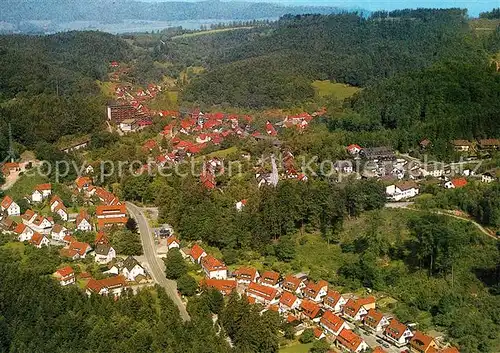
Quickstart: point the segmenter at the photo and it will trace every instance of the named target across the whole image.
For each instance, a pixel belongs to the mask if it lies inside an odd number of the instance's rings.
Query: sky
[[[302,5],[325,6],[336,6],[348,8],[361,8],[373,11],[376,10],[389,10],[407,8],[416,8],[420,7],[433,8],[448,8],[452,7],[467,8],[470,16],[476,16],[481,12],[487,11],[500,6],[500,0],[413,0],[241,0],[252,2],[267,2],[280,3],[286,5]],[[175,0],[141,0],[144,1],[177,1]],[[190,1],[202,1],[200,0],[187,0]]]

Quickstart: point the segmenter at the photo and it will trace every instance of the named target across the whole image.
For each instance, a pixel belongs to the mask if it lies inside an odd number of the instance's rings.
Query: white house
[[[248,200],[244,199],[240,201],[238,201],[235,205],[235,207],[237,211],[242,211],[242,210],[247,203],[247,201]]]
[[[67,233],[67,228],[59,224],[55,224],[51,231],[51,236],[53,240],[60,241],[62,242],[63,241],[65,236]]]
[[[34,231],[29,227],[24,224],[17,224],[19,225],[15,228],[15,232],[19,241],[22,242],[31,240],[32,237],[34,233]]]
[[[359,145],[355,144],[350,144],[352,145],[347,146],[347,150],[350,154],[355,155],[356,155],[360,153],[362,149]]]
[[[81,210],[76,218],[76,229],[81,231],[85,231],[88,232],[92,230],[92,226],[90,223],[90,218],[86,211],[85,210]]]
[[[169,236],[166,241],[167,242],[167,246],[168,250],[172,249],[173,248],[180,248],[180,241],[174,236]]]
[[[15,202],[13,200],[10,196],[5,196],[0,205],[0,210],[1,208],[2,213],[6,211],[9,216],[19,216],[20,214],[20,209],[19,205]]]
[[[256,282],[259,276],[258,272],[255,268],[251,267],[242,267],[240,268],[234,272],[236,279],[239,284],[248,284],[251,282]]]
[[[309,281],[306,286],[303,290],[303,296],[317,303],[322,301],[322,298],[326,296],[328,292],[328,282],[324,281],[325,280],[321,280],[316,283],[313,281]]]
[[[201,260],[201,266],[205,273],[206,277],[211,278],[223,279],[227,279],[227,268],[225,264],[211,255],[206,255]]]
[[[277,289],[271,287],[265,286],[255,282],[251,282],[248,287],[246,293],[248,297],[254,298],[256,302],[262,303],[267,305],[268,304],[272,304],[277,302],[276,298],[278,293]]]
[[[338,172],[340,173],[347,174],[353,173],[354,169],[353,167],[353,163],[349,160],[343,160],[339,161],[336,161],[334,165],[334,169]]]
[[[385,337],[390,341],[394,343],[396,346],[400,347],[407,344],[413,335],[412,331],[405,325],[401,323],[396,319],[392,319],[389,324],[386,328],[384,332]]]
[[[298,298],[295,294],[288,292],[283,292],[279,300],[279,308],[281,313],[297,309],[299,308],[302,301],[302,300]]]
[[[370,296],[365,298],[357,298],[359,299],[352,298],[348,300],[343,309],[344,315],[356,321],[361,321],[368,312],[368,310],[375,308],[375,302],[376,302],[374,297]]]
[[[91,279],[87,284],[86,288],[86,292],[89,296],[92,294],[97,294],[101,295],[119,297],[127,286],[125,279],[122,275],[117,275],[119,276],[111,277],[99,280]]]
[[[57,270],[53,275],[59,282],[61,286],[67,286],[76,283],[74,270],[69,265],[65,267]]]
[[[369,347],[362,337],[361,337],[356,334],[351,330],[347,329],[343,329],[336,338],[335,342],[337,346],[343,350],[347,351],[351,353],[357,353],[366,351]]]
[[[29,241],[32,245],[38,248],[42,248],[44,246],[48,246],[50,245],[50,241],[49,240],[45,235],[35,232]]]
[[[331,334],[338,336],[343,329],[350,329],[350,326],[341,318],[332,312],[330,311],[325,311],[322,317],[321,316],[320,324],[323,328]]]
[[[115,249],[108,244],[97,244],[95,248],[95,262],[96,262],[100,264],[106,264],[113,260],[116,256],[116,252]]]
[[[47,218],[40,215],[36,215],[38,216],[31,222],[30,226],[33,230],[42,234],[50,234],[51,230],[53,226],[53,222]]]
[[[335,313],[339,313],[343,310],[342,309],[347,302],[347,301],[339,292],[331,290],[329,290],[326,295],[323,299],[323,303],[324,307],[331,310]]]
[[[386,187],[387,198],[392,201],[399,201],[417,196],[419,192],[418,186],[415,182],[411,181],[405,181],[407,182],[402,182],[392,185]]]
[[[382,332],[389,324],[389,318],[382,313],[375,309],[370,309],[366,315],[363,320],[364,325],[376,332]]]
[[[497,171],[492,171],[486,172],[481,175],[481,181],[484,183],[490,183],[498,179],[498,176],[500,176],[500,169]]]
[[[123,263],[122,273],[125,278],[130,281],[134,281],[138,275],[146,276],[146,272],[145,270],[134,257],[130,256]]]
[[[51,184],[49,183],[45,183],[47,184],[40,184],[36,186],[31,196],[32,202],[41,202],[46,198],[50,196],[52,192]]]

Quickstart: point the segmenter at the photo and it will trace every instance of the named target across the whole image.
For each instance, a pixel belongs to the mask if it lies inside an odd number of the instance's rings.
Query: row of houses
[[[454,347],[452,351],[447,348],[439,350],[437,344],[433,338],[411,328],[390,315],[387,315],[376,309],[376,297],[357,297],[353,295],[344,295],[330,288],[326,281],[320,280],[316,282],[308,279],[306,275],[288,275],[282,278],[279,273],[272,271],[266,271],[261,274],[253,267],[242,267],[238,269],[228,278],[227,268],[219,267],[218,271],[223,270],[223,275],[218,276],[205,270],[207,277],[201,284],[219,290],[223,295],[227,295],[243,286],[245,294],[250,302],[263,305],[266,310],[274,310],[280,313],[288,323],[297,325],[301,323],[313,327],[317,338],[326,337],[340,348],[349,352],[363,352],[369,348],[364,339],[352,330],[358,325],[362,325],[366,330],[399,348],[408,346],[417,353],[458,352]],[[202,258],[209,256],[199,246],[195,245],[194,257],[198,256]],[[383,348],[377,347],[379,352],[383,352]]]

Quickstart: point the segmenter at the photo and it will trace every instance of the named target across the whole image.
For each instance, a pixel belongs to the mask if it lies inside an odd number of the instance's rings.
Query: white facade
[[[125,267],[123,268],[122,273],[126,278],[126,279],[130,281],[134,281],[137,276],[141,275],[145,276],[147,274],[146,273],[143,267],[137,264],[132,268],[130,270]]]
[[[227,278],[227,269],[225,269],[209,271],[205,269],[204,270],[204,271],[207,277],[211,279],[216,278],[214,279],[219,279],[226,280]]]
[[[64,209],[60,208],[61,209],[58,209],[56,213],[60,216],[62,220],[67,221],[69,217],[68,218],[68,214]]]
[[[92,230],[92,227],[88,220],[84,219],[82,219],[80,223],[77,225],[77,229],[81,231],[85,231],[87,232]]]
[[[63,241],[64,238],[66,234],[67,230],[65,227],[62,227],[60,231],[58,232],[54,231],[54,229],[52,229],[51,234],[52,239],[58,241]]]
[[[408,199],[414,197],[419,194],[419,189],[414,187],[409,188],[405,189],[401,189],[397,186],[395,185],[391,185],[386,187],[386,192],[388,199],[392,200],[393,201],[400,201],[406,199]]]
[[[26,226],[22,233],[18,235],[18,240],[21,242],[27,241],[31,240],[32,236],[33,236],[34,232],[30,227]]]
[[[95,254],[95,262],[99,263],[100,264],[106,264],[112,261],[116,256],[116,252],[114,248],[110,247],[108,253],[106,254]]]
[[[20,208],[16,202],[15,204],[14,200],[9,206],[7,209],[6,209],[3,207],[1,207],[2,212],[5,212],[3,211],[7,210],[7,214],[10,216],[19,216],[20,214]]]
[[[333,307],[329,305],[325,302],[324,305],[326,307],[333,311],[335,313],[339,313],[341,312],[343,307],[347,302],[345,298],[341,296],[340,297],[338,301],[337,301]]]

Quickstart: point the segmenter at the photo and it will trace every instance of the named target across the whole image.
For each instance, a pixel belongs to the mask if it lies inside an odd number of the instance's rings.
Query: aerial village
[[[339,350],[354,353],[370,350],[374,352],[458,353],[457,349],[451,346],[440,337],[433,337],[417,329],[413,324],[400,322],[397,318],[379,310],[376,296],[359,296],[352,293],[339,293],[324,280],[313,281],[305,274],[281,274],[270,270],[259,273],[256,268],[242,267],[231,272],[223,262],[207,252],[197,243],[181,249],[181,242],[171,231],[165,240],[167,251],[177,247],[186,260],[198,265],[205,278],[201,282],[201,288],[214,288],[226,296],[234,292],[245,295],[250,303],[261,306],[262,311],[270,310],[278,312],[286,322],[293,325],[295,334],[299,336],[307,329],[313,329],[316,340],[324,338]],[[49,184],[38,185],[26,199],[32,207],[22,213],[19,205],[9,196],[5,196],[1,203],[0,227],[21,242],[26,242],[37,248],[57,246],[61,257],[68,260],[68,265],[60,268],[53,276],[62,286],[74,285],[80,280],[86,293],[112,296],[117,299],[127,288],[138,288],[153,282],[146,268],[134,257],[117,254],[107,235],[109,227],[125,227],[129,219],[126,207],[116,196],[102,187],[94,186],[91,176],[83,176],[76,179],[72,187],[73,195],[84,200],[82,207],[70,211]],[[302,183],[310,177],[298,166],[292,151],[282,147],[279,137],[287,128],[305,132],[312,122],[326,113],[326,109],[271,118],[259,126],[251,115],[228,114],[221,112],[203,112],[198,109],[182,111],[155,111],[147,107],[147,102],[163,90],[160,86],[151,84],[146,89],[134,90],[129,86],[117,84],[115,91],[116,101],[107,107],[108,126],[123,135],[135,133],[152,125],[154,119],[163,119],[167,122],[156,138],[145,140],[142,147],[149,157],[142,171],[172,167],[190,157],[201,156],[207,151],[219,148],[223,141],[230,138],[264,140],[271,142],[282,153],[269,156],[269,166],[255,165],[253,169],[257,185],[277,185],[281,179],[294,179]],[[415,158],[399,155],[389,147],[365,147],[352,143],[345,148],[346,159],[334,162],[336,174],[348,178],[375,178],[386,182],[387,200],[396,202],[410,200],[419,194],[419,183],[432,180],[443,188],[460,188],[465,186],[471,178],[487,183],[499,180],[500,172],[497,168],[476,175],[473,170],[460,168],[461,164],[425,164]],[[213,157],[204,163],[199,182],[208,189],[215,191],[218,187],[217,176],[225,170],[223,158]],[[486,153],[500,148],[500,140],[487,139],[476,141],[452,141],[455,151],[466,154],[475,151]],[[78,264],[90,258],[97,264],[104,266],[100,280],[93,277],[88,273],[82,271]],[[17,162],[3,163],[2,170],[4,176],[17,175],[23,167]],[[97,232],[93,243],[79,241],[78,232]],[[88,140],[64,148],[65,153],[87,147]],[[110,65],[116,70],[111,79],[119,83],[120,64],[114,62]],[[419,143],[422,152],[433,143],[427,139]],[[246,200],[240,200],[234,205],[240,212],[245,206]],[[242,154],[241,158],[250,162],[251,156]],[[168,148],[160,143],[163,139],[169,141]]]
[[[101,187],[93,185],[90,177],[84,176],[76,179],[72,188],[74,198],[82,198],[84,206],[74,209],[69,209],[58,195],[54,193],[51,183],[37,185],[30,195],[26,195],[25,199],[31,207],[22,213],[19,205],[7,194],[0,203],[0,228],[4,233],[11,234],[16,241],[28,243],[36,248],[55,247],[59,248],[59,255],[68,265],[60,268],[54,274],[55,279],[63,286],[73,285],[80,279],[87,294],[94,293],[104,295],[119,296],[126,287],[137,288],[151,283],[151,279],[145,268],[132,256],[124,257],[117,253],[109,239],[108,234],[110,228],[124,228],[129,220],[125,204],[119,201],[115,195]],[[95,263],[102,272],[99,279],[94,279],[84,268],[89,264]],[[94,242],[85,242],[78,239],[85,234],[95,234]]]

